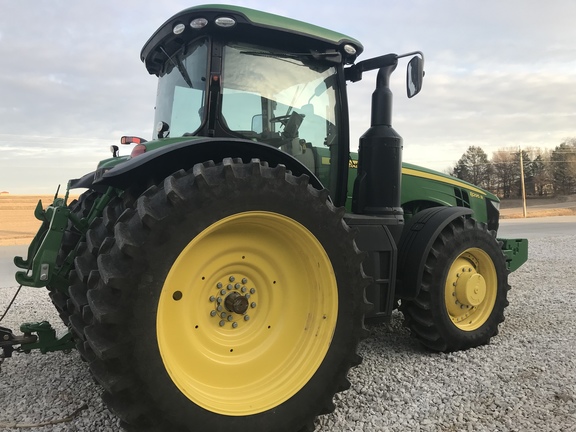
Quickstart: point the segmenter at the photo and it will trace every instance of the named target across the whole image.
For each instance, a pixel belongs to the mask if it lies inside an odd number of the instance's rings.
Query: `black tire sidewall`
[[[503,319],[503,313],[507,304],[507,294],[508,288],[507,277],[508,273],[502,251],[494,237],[487,231],[475,225],[474,229],[466,229],[454,236],[449,243],[436,247],[440,253],[429,276],[429,285],[434,288],[431,293],[431,304],[433,316],[437,328],[442,338],[450,344],[450,351],[454,350],[465,349],[483,344],[498,332],[498,325]],[[494,266],[496,272],[497,288],[495,304],[490,315],[483,325],[473,331],[465,331],[458,328],[451,320],[445,302],[445,284],[449,269],[458,256],[470,248],[478,248],[488,254]],[[425,275],[424,283],[428,282]]]
[[[280,430],[294,431],[303,427],[303,419],[316,417],[319,400],[330,398],[337,390],[338,378],[349,369],[351,355],[355,355],[362,312],[358,303],[363,301],[362,291],[354,292],[362,272],[348,253],[342,253],[347,248],[353,250],[353,243],[340,218],[335,216],[326,203],[309,192],[306,187],[288,185],[284,179],[256,177],[250,181],[235,179],[204,190],[200,188],[186,205],[175,209],[150,235],[142,248],[141,269],[134,306],[134,316],[130,331],[132,337],[138,340],[134,353],[135,366],[147,393],[152,395],[164,415],[183,425],[194,424],[200,430],[227,430],[240,424],[240,430]],[[330,258],[338,286],[338,319],[330,348],[317,372],[297,395],[271,410],[242,418],[240,423],[238,417],[219,416],[216,423],[214,414],[194,404],[178,390],[166,372],[158,347],[156,333],[157,306],[164,281],[174,261],[189,242],[212,224],[228,216],[254,210],[278,213],[291,218],[306,227],[318,240]]]

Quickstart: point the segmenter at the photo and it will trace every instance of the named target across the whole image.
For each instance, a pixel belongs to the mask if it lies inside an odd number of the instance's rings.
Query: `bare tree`
[[[509,198],[512,196],[512,192],[517,180],[519,179],[520,172],[516,156],[518,152],[511,148],[502,148],[493,153],[492,161],[492,165],[496,182],[497,193],[504,198]]]

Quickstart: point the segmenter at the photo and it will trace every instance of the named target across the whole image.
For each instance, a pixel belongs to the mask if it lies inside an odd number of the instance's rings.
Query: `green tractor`
[[[364,47],[357,40],[329,30],[279,16],[235,6],[211,5],[188,8],[166,21],[146,43],[140,55],[149,73],[159,76],[153,140],[124,136],[121,143],[133,145],[130,156],[120,156],[116,145],[112,147],[113,157],[100,162],[96,170],[70,182],[64,198],[58,198],[44,210],[40,202],[35,214],[43,223],[25,258],[15,257],[20,285],[48,288],[52,301],[71,333],[56,339],[46,323],[25,325],[22,337],[2,328],[4,357],[14,350],[47,352],[75,346],[104,390],[102,398],[127,431],[313,431],[316,416],[334,411],[333,396],[349,387],[348,370],[362,361],[357,352],[358,342],[367,336],[364,320],[387,321],[399,307],[412,334],[431,350],[447,352],[485,345],[496,335],[507,305],[508,275],[527,260],[527,240],[497,239],[499,199],[489,192],[443,174],[402,163],[402,138],[393,130],[390,78],[400,59],[407,58],[407,93],[410,98],[422,89],[423,53],[391,54],[356,62]],[[364,72],[377,71],[370,127],[360,139],[358,154],[350,153],[347,83],[362,80]],[[69,189],[87,188],[77,201],[67,204]]]

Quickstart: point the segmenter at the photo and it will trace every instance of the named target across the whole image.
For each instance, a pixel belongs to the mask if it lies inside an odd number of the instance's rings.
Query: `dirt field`
[[[53,202],[53,195],[16,195],[4,194],[0,196],[0,246],[13,245],[28,244],[33,238],[41,224],[41,222],[34,217],[34,210],[40,198],[45,207]],[[70,203],[75,197],[69,199]]]
[[[37,195],[14,195],[6,194],[0,196],[0,246],[28,244],[36,233],[41,223],[35,218],[33,213],[39,199],[41,199],[44,206],[50,205],[54,197],[50,195],[43,196]],[[528,217],[535,217],[569,215],[576,215],[576,196],[551,199],[528,199],[527,208]],[[501,215],[502,219],[523,217],[522,200],[508,200],[501,203]],[[70,202],[77,197],[70,197]]]
[[[551,198],[529,198],[526,203],[527,211],[527,217],[538,217],[559,216],[576,215],[576,195],[570,195]],[[521,199],[510,199],[501,201],[501,219],[519,218],[523,218],[523,203]]]

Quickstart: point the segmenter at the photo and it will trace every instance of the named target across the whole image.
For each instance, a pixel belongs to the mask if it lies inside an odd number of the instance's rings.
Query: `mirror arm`
[[[345,75],[346,79],[353,82],[356,82],[362,79],[362,73],[364,72],[382,68],[388,66],[397,64],[399,56],[395,54],[388,54],[385,55],[362,61],[358,63],[347,69],[346,68]]]
[[[421,57],[424,62],[424,54],[420,51],[414,51],[400,55],[394,54],[388,54],[362,61],[346,69],[345,70],[345,77],[347,81],[356,82],[361,80],[363,72],[369,71],[396,64],[398,59],[417,55]]]
[[[403,54],[397,56],[398,60],[400,58],[410,57],[416,55],[420,56],[423,61],[424,59],[424,54],[420,51],[414,51],[412,52],[411,52]]]

